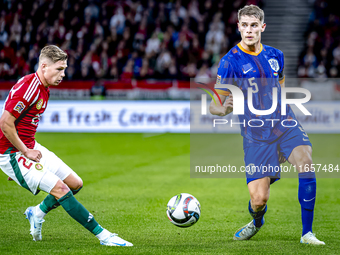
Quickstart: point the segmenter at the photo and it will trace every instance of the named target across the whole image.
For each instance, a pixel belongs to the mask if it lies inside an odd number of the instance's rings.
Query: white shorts
[[[40,189],[50,194],[50,192],[56,184],[59,179],[63,180],[72,173],[73,173],[77,176],[75,172],[69,167],[59,158],[55,154],[44,147],[37,142],[35,142],[34,150],[38,150],[42,153],[42,157],[39,163],[33,161],[27,158],[20,152],[9,154],[0,154],[0,166],[1,170],[18,184],[23,187],[27,189],[31,192],[36,195]]]

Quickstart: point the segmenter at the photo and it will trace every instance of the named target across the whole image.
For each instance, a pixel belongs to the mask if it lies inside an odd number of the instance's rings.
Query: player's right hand
[[[42,153],[39,150],[29,149],[24,153],[23,153],[26,158],[27,156],[27,158],[36,162],[39,162],[42,157]]]
[[[226,99],[224,104],[223,107],[223,112],[220,112],[222,113],[217,115],[221,116],[225,116],[232,112],[233,110],[233,97],[231,93],[227,99]]]
[[[286,158],[284,156],[282,152],[279,152],[279,163],[282,164],[286,162]]]

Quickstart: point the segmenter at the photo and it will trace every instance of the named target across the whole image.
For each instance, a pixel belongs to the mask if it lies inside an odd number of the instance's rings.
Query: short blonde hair
[[[258,19],[259,19],[262,24],[264,23],[264,13],[262,9],[257,6],[253,5],[247,5],[240,9],[239,8],[238,15],[238,19],[240,22],[241,16],[253,16]]]
[[[67,57],[67,53],[62,50],[57,46],[53,45],[49,45],[47,46],[46,46],[41,50],[39,58],[39,64],[40,64],[42,59],[45,58],[49,59],[50,60],[54,63],[61,61],[67,60],[68,56]]]

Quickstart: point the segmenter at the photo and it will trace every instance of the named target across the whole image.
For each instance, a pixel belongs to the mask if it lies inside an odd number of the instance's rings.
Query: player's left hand
[[[285,162],[286,162],[286,158],[284,157],[282,152],[279,152],[279,163],[281,164]]]

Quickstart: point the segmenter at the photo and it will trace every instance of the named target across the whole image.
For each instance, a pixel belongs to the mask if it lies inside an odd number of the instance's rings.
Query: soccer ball
[[[183,227],[183,228],[192,226],[194,224],[199,220],[200,216],[200,204],[198,200],[193,196],[189,194],[185,193],[180,194],[175,196],[170,199],[167,205],[167,215],[170,221],[175,225],[179,227]]]

